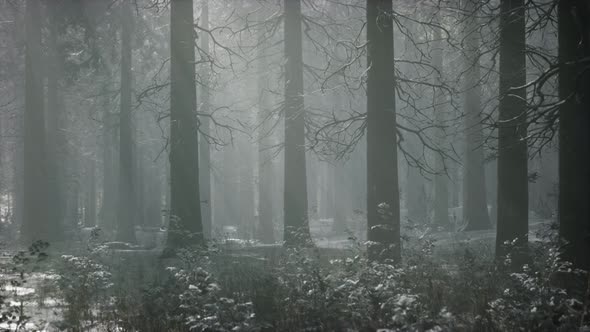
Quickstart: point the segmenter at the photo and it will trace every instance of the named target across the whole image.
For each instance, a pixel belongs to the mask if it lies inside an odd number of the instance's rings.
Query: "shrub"
[[[61,328],[67,328],[77,330],[82,330],[94,325],[96,321],[96,310],[100,310],[100,304],[107,302],[106,291],[112,286],[111,275],[106,266],[98,263],[90,257],[81,256],[63,255],[58,268],[57,286],[65,303],[65,307],[63,320]]]
[[[494,262],[491,251],[485,243],[455,244],[440,251],[434,238],[422,236],[406,241],[404,261],[398,265],[382,264],[368,261],[363,249],[358,249],[353,256],[329,260],[315,248],[281,248],[277,254],[264,257],[246,250],[213,250],[183,251],[174,260],[162,261],[162,266],[171,265],[152,279],[139,278],[143,273],[127,264],[106,267],[88,258],[63,257],[68,275],[60,279],[65,299],[78,313],[67,316],[71,323],[92,319],[89,303],[101,300],[109,305],[94,306],[102,312],[103,325],[112,324],[125,330],[208,331],[362,331],[384,329],[399,331],[475,331],[534,330],[565,331],[579,328],[584,307],[583,302],[584,291],[575,293],[561,286],[555,277],[565,273],[578,273],[559,260],[559,250],[550,242],[532,244],[533,258],[521,271],[511,272],[505,265]],[[109,297],[101,296],[98,290],[111,287]]]

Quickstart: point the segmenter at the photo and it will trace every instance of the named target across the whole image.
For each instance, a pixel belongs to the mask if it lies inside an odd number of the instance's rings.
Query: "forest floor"
[[[64,303],[56,293],[55,280],[60,277],[52,270],[46,271],[25,270],[16,268],[13,260],[14,252],[6,251],[0,258],[0,267],[3,274],[0,274],[1,286],[1,293],[5,304],[2,306],[3,312],[12,311],[15,317],[22,313],[27,316],[24,330],[53,331],[57,329],[53,326],[62,319]],[[495,230],[460,232],[441,232],[426,228],[421,230],[415,229],[406,232],[405,237],[427,238],[434,243],[440,251],[461,245],[473,246],[482,244],[492,250],[494,245]],[[350,255],[357,245],[361,242],[357,238],[362,238],[362,234],[347,236],[334,236],[332,232],[332,220],[325,219],[311,221],[311,228],[317,248],[329,255],[345,256]],[[551,231],[552,220],[534,219],[530,220],[530,226],[529,241],[544,241],[544,235]],[[277,245],[265,246],[252,244],[245,248],[238,246],[231,248],[233,252],[240,251],[255,253],[260,249],[263,254],[269,248],[281,248]],[[1,322],[0,330],[16,330],[17,324],[13,323]],[[156,255],[160,252],[159,247],[152,250],[140,250],[149,256]],[[96,327],[96,332],[104,329]]]

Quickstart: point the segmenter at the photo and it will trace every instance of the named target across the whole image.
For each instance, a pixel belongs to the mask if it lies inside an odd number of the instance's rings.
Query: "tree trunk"
[[[165,203],[164,210],[164,223],[168,229],[170,229],[171,205],[171,190],[170,185],[171,181],[170,177],[170,164],[169,162],[165,162],[165,193],[164,191],[165,196],[164,205]]]
[[[136,222],[137,205],[133,161],[133,151],[131,101],[132,60],[131,35],[133,15],[130,5],[126,2],[121,2],[121,17],[122,26],[121,35],[121,77],[120,100],[119,133],[119,142],[120,146],[119,155],[119,175],[118,180],[119,190],[116,239],[120,241],[136,243],[134,226]]]
[[[220,213],[217,214],[220,216],[220,224],[216,225],[223,234],[223,231],[224,226],[232,226],[239,227],[239,203],[238,199],[239,193],[236,189],[239,184],[239,175],[237,171],[237,165],[239,165],[235,158],[235,148],[231,145],[225,145],[222,154],[223,161],[222,178],[220,181],[223,185],[223,190],[217,191],[217,199],[220,203]]]
[[[525,23],[524,0],[501,0],[500,32],[500,94],[498,132],[498,180],[496,257],[500,259],[511,253],[514,268],[521,266],[526,256],[526,249],[528,245],[528,184],[526,126],[526,91],[522,89],[512,89],[526,84],[525,37]],[[506,246],[506,242],[514,243]]]
[[[239,171],[239,200],[240,222],[240,232],[241,238],[248,239],[252,238],[255,225],[254,220],[255,211],[254,202],[253,164],[252,155],[252,150],[250,142],[248,139],[242,139],[239,143],[239,158],[240,162]]]
[[[193,0],[171,0],[171,58],[170,62],[171,76],[170,161],[171,217],[167,245],[171,249],[193,245],[200,245],[204,243],[199,186],[198,126],[196,113],[196,101],[194,35]]]
[[[346,235],[348,228],[348,216],[349,204],[351,203],[349,193],[351,192],[349,185],[350,177],[346,176],[346,169],[344,164],[335,164],[331,167],[333,198],[334,201],[333,205],[334,209],[332,231],[336,235]]]
[[[61,86],[59,76],[61,68],[58,50],[58,24],[59,8],[55,5],[48,5],[48,9],[50,13],[49,26],[48,55],[47,80],[47,110],[46,127],[47,133],[48,155],[47,163],[48,171],[47,181],[48,181],[50,195],[48,204],[49,208],[47,221],[53,225],[61,236],[65,211],[65,200],[64,185],[65,181],[64,166],[64,161],[66,158],[65,149],[67,146],[63,132],[59,126],[64,124],[65,120],[64,118],[63,101],[59,91]]]
[[[434,215],[433,222],[434,226],[447,230],[450,228],[449,213],[449,198],[448,187],[449,173],[441,153],[435,152],[435,168],[437,172],[434,177]],[[440,149],[445,149],[447,144],[446,134],[444,128],[446,121],[445,98],[441,88],[436,88],[434,94],[434,113],[436,125],[440,127],[436,131],[436,137],[437,143]],[[434,31],[433,52],[433,64],[437,71],[435,77],[434,84],[438,85],[442,84],[443,62],[443,52],[441,40],[441,31],[436,27]]]
[[[463,201],[463,219],[466,231],[491,229],[491,225],[487,208],[487,200],[485,176],[485,167],[483,146],[484,142],[481,120],[481,89],[479,85],[480,75],[479,51],[480,43],[478,37],[476,13],[473,0],[464,0],[464,6],[465,12],[472,16],[468,20],[465,27],[466,53],[465,64],[466,68],[464,112],[465,150],[465,157]]]
[[[15,236],[16,233],[23,224],[24,191],[23,184],[24,177],[23,172],[24,155],[23,148],[24,143],[22,139],[18,139],[12,145],[12,179],[11,183],[12,187],[11,200],[11,220],[14,225],[11,230]],[[22,107],[22,102],[18,102],[18,106],[20,110],[15,117],[7,119],[7,128],[14,128],[14,135],[17,137],[24,137],[24,107]],[[19,67],[13,66],[8,72],[11,76],[12,89],[16,92],[25,90],[24,81],[18,78]],[[20,49],[15,47],[8,53],[10,63],[14,63],[19,56]],[[20,33],[18,29],[19,25],[15,25],[11,30],[11,39],[16,41],[19,37]],[[15,17],[21,10],[20,6],[14,6],[7,6],[11,10],[10,14]],[[9,3],[5,2],[6,5]]]
[[[304,120],[305,116],[303,90],[302,28],[301,0],[284,0],[285,11],[284,38],[286,63],[285,68],[285,133],[284,154],[285,158],[284,167],[285,180],[284,195],[284,242],[286,246],[309,245],[311,241],[309,227],[306,176],[305,136]]]
[[[45,138],[44,99],[43,79],[44,75],[41,54],[41,3],[36,0],[27,0],[25,16],[26,24],[25,86],[24,142],[24,187],[23,222],[21,226],[21,239],[25,244],[36,240],[53,241],[58,239],[58,231],[52,222],[48,222],[47,217],[50,213],[48,204],[50,195],[47,174],[48,169]]]
[[[154,180],[147,178],[147,174],[144,156],[144,148],[137,143],[133,145],[134,154],[133,152],[134,169],[134,175],[136,198],[136,212],[134,220],[136,221],[136,225],[140,227],[146,227],[146,183]],[[139,131],[136,126],[134,142],[139,142]]]
[[[117,158],[115,146],[118,139],[115,116],[110,110],[110,99],[107,93],[107,84],[103,88],[104,97],[102,123],[103,121],[102,141],[103,171],[102,178],[103,180],[102,185],[103,189],[102,194],[102,203],[100,215],[100,221],[102,229],[109,235],[112,235],[115,230],[115,224],[117,216],[117,203],[118,189],[116,186],[116,171],[115,167]],[[108,74],[105,79],[106,83],[110,81],[110,77]]]
[[[199,175],[201,199],[203,228],[204,237],[207,239],[211,237],[212,222],[211,195],[211,168],[210,163],[211,155],[209,143],[204,136],[208,136],[210,131],[210,118],[203,115],[200,119],[200,129],[202,133],[200,143],[200,158]],[[202,75],[201,95],[202,101],[200,113],[205,114],[210,114],[210,103],[209,88],[210,82],[209,75],[209,65],[205,63]],[[209,11],[208,0],[202,0],[202,9],[200,25],[205,29],[209,29]],[[209,51],[209,36],[206,32],[201,35],[201,49],[208,57]]]
[[[420,170],[417,165],[407,164],[407,172],[405,196],[405,206],[407,210],[407,218],[411,223],[421,225],[427,225],[429,221],[427,202],[427,197],[425,183],[425,179],[420,172]],[[411,136],[406,139],[405,146],[408,152],[415,157],[419,156],[421,152],[420,146],[421,144],[417,138]]]
[[[96,198],[95,161],[91,155],[86,162],[86,181],[85,196],[84,219],[84,223],[86,227],[92,227],[96,226]]]
[[[589,131],[590,125],[590,94],[587,90],[590,86],[590,76],[587,59],[590,55],[590,41],[588,33],[590,26],[590,11],[586,2],[582,0],[561,0],[558,9],[559,67],[559,96],[563,103],[559,108],[559,218],[560,226],[559,230],[560,238],[566,242],[563,258],[573,263],[575,267],[590,270],[590,209],[589,205],[590,171],[589,163],[590,137]],[[580,61],[586,59],[585,64]]]
[[[146,191],[146,226],[151,227],[162,227],[162,210],[164,207],[162,203],[162,180],[159,173],[159,169],[155,163],[150,163],[146,169],[147,180]]]
[[[81,176],[80,171],[83,167],[80,160],[80,155],[78,151],[72,149],[68,163],[68,168],[69,180],[67,184],[68,188],[67,192],[66,211],[66,226],[65,230],[69,230],[71,232],[78,228],[80,224],[80,188]]]
[[[368,250],[369,260],[384,261],[390,259],[398,263],[401,259],[400,221],[397,161],[396,115],[395,94],[394,57],[392,9],[392,0],[366,0],[367,10],[368,73],[367,82],[367,126],[366,130],[367,140],[367,217],[368,227],[367,236],[369,243]]]
[[[272,154],[270,150],[272,143],[271,129],[269,124],[272,120],[270,117],[271,111],[268,105],[266,93],[269,87],[267,83],[269,79],[266,74],[266,62],[263,41],[263,30],[259,28],[258,35],[258,89],[259,93],[258,100],[258,122],[259,126],[258,137],[258,217],[259,221],[257,229],[257,238],[263,243],[274,243],[275,239],[274,234],[272,192],[273,170],[273,165]]]

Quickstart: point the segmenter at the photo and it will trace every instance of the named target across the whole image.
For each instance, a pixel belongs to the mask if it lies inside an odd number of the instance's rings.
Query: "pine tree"
[[[392,9],[392,0],[367,0],[367,35],[368,49],[367,106],[366,132],[367,142],[367,218],[368,224],[367,237],[369,242],[368,253],[371,260],[383,261],[389,259],[396,261],[401,261],[400,216],[397,159],[396,117],[394,63],[394,57]]]
[[[285,68],[285,109],[284,114],[285,120],[284,167],[284,237],[285,245],[290,246],[311,244],[311,238],[309,229],[306,175],[305,134],[305,116],[303,90],[302,20],[301,5],[301,0],[284,0],[285,13],[284,38],[286,63]]]
[[[526,91],[520,87],[526,84],[525,35],[525,15],[524,0],[501,0],[500,32],[500,97],[498,127],[498,179],[496,257],[500,259],[511,253],[514,268],[520,266],[524,261],[528,244],[528,184],[526,128]],[[505,246],[506,242],[515,242],[509,246]]]
[[[559,234],[561,239],[565,241],[564,258],[579,268],[590,270],[590,208],[589,201],[590,169],[589,165],[590,135],[590,94],[587,89],[590,85],[590,74],[587,60],[590,56],[590,12],[585,1],[581,0],[560,0],[558,6],[559,70],[559,96],[563,102],[559,110]]]
[[[204,243],[199,186],[199,180],[198,127],[196,109],[196,96],[193,5],[193,0],[172,0],[170,16],[171,38],[171,53],[170,66],[171,70],[170,143],[170,223],[167,244],[169,249],[193,245],[200,245]]]

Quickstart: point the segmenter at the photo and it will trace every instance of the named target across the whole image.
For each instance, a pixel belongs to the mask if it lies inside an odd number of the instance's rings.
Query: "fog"
[[[59,331],[573,331],[589,329],[590,220],[588,198],[590,7],[582,0],[426,0],[422,1],[388,0],[0,0],[0,242],[3,254],[0,265],[0,329]]]

